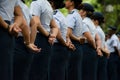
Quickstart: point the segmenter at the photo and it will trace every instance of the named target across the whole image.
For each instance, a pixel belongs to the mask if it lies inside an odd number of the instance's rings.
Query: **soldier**
[[[30,11],[33,17],[32,19],[31,26],[31,36],[32,36],[34,37],[31,37],[31,43],[34,43],[35,40],[35,43],[38,47],[42,48],[41,52],[39,54],[35,54],[34,57],[34,58],[31,68],[30,76],[30,80],[46,80],[48,77],[48,72],[49,60],[51,53],[52,48],[51,50],[51,48],[54,43],[54,39],[55,40],[58,33],[58,28],[55,21],[53,17],[53,11],[51,6],[47,0],[36,0],[38,1],[33,1],[31,4],[30,9],[31,9]],[[35,37],[36,38],[36,42],[35,39]],[[36,36],[33,35],[38,35]]]
[[[14,43],[14,35],[19,34],[17,33],[21,31],[22,30],[18,27],[22,24],[21,21],[22,21],[20,8],[18,4],[17,0],[0,0],[0,37],[1,35],[0,40],[0,45],[1,43],[0,52],[1,50],[0,54],[1,52],[0,59],[0,80],[13,80],[13,70],[12,72],[13,68],[13,59]],[[14,16],[14,12],[16,16],[17,14],[17,17],[14,23],[12,24],[10,24],[13,16]]]
[[[103,22],[104,24],[104,17],[102,13],[98,12],[94,12],[92,17],[94,24],[95,24],[98,35],[100,36],[101,42],[102,46],[101,44],[101,48],[103,55],[104,56],[99,56],[98,65],[97,78],[97,80],[107,80],[107,58],[109,57],[109,53],[105,43],[105,35],[101,27],[100,26]]]
[[[110,52],[110,56],[108,60],[108,80],[119,80],[117,79],[118,77],[118,69],[117,71],[118,65],[119,55],[120,53],[118,49],[119,40],[117,36],[116,37],[116,32],[117,28],[113,26],[110,26],[108,30],[108,32],[110,36],[110,37],[107,41],[108,49]]]
[[[82,39],[83,39],[83,42],[84,40],[84,38],[83,38],[82,37],[82,27],[83,27],[82,23],[82,19],[80,15],[79,14],[77,9],[79,4],[81,4],[82,0],[66,0],[65,3],[65,7],[68,9],[69,13],[66,18],[67,19],[68,27],[69,31],[68,29],[69,36],[71,39],[71,40],[75,47],[76,48],[75,51],[70,51],[69,54],[70,55],[67,69],[67,80],[81,80],[82,78],[81,79],[82,71],[82,54],[83,56],[82,51],[82,46],[81,44],[83,43],[80,43]]]
[[[38,52],[41,50],[39,49],[35,46],[36,45],[30,43],[30,29],[29,25],[30,27],[30,22],[31,18],[29,9],[23,2],[25,1],[19,0],[18,3],[21,8],[23,14],[23,18],[22,23],[24,25],[20,26],[22,30],[22,33],[19,33],[17,38],[15,38],[15,43],[14,58],[14,70],[13,68],[14,75],[13,79],[16,80],[28,80],[29,72],[30,65],[32,61],[32,56],[33,56],[31,51]],[[24,44],[24,40],[27,41],[28,41],[28,42]],[[28,48],[26,47],[27,45],[28,47]],[[30,48],[29,45],[31,46]],[[15,15],[14,17],[16,17]],[[31,48],[31,50],[29,49]]]
[[[97,78],[97,70],[98,56],[99,55],[101,56],[102,55],[101,52],[100,47],[101,49],[101,42],[99,37],[96,31],[95,25],[94,24],[91,19],[91,15],[92,16],[94,11],[94,7],[90,4],[86,3],[84,3],[80,5],[79,8],[80,12],[79,10],[81,16],[82,16],[84,27],[85,25],[87,30],[88,28],[88,33],[89,31],[91,35],[93,40],[94,40],[94,43],[95,47],[91,47],[89,42],[86,42],[83,46],[83,54],[84,52],[83,57],[83,61],[82,72],[83,70],[82,76],[83,80],[96,80]],[[86,40],[89,41],[89,39]]]

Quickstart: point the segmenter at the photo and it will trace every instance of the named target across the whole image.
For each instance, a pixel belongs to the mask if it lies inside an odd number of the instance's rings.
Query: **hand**
[[[74,45],[74,44],[71,43],[69,46],[69,48],[70,50],[75,51],[76,49]]]
[[[80,37],[80,41],[79,39],[80,44],[84,44],[86,39],[85,37]]]
[[[25,46],[32,52],[35,53],[39,53],[41,50],[41,48],[36,48],[38,47],[33,44],[31,43]]]
[[[109,49],[103,48],[101,49],[104,55],[108,58],[110,57],[110,52],[107,50]]]
[[[9,33],[12,35],[17,36],[20,31],[21,33],[21,30],[15,22],[14,24],[10,25],[9,29]]]
[[[48,39],[49,44],[50,42],[50,45],[53,45],[56,38],[53,34],[50,34],[50,35]]]
[[[103,55],[103,54],[100,48],[97,48],[96,51],[98,55],[98,56],[102,57]]]

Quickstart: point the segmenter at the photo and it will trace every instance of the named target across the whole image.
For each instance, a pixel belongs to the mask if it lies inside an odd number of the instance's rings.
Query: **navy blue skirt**
[[[67,75],[66,79],[69,80],[82,80],[82,62],[83,54],[82,49],[82,45],[79,44],[81,43],[74,41],[72,41],[72,42],[76,48],[76,50],[74,51],[70,51],[69,54],[69,58],[67,70]]]
[[[0,46],[1,44],[0,49],[0,80],[14,80],[12,79],[13,75],[13,58],[14,44],[14,37],[9,34],[7,30],[6,32],[6,30],[2,28],[2,25],[0,28]]]
[[[51,49],[52,51],[51,46],[48,42],[48,38],[43,35],[39,33],[37,35],[35,44],[40,48],[42,49],[40,53],[36,54],[34,54],[34,56],[31,68],[29,80],[47,80],[48,78],[48,74],[49,60],[51,53]]]
[[[88,44],[84,44],[83,47],[83,56],[82,69],[83,73],[82,71],[82,77],[83,79],[81,80],[97,80],[97,70],[98,60],[98,56],[95,50],[96,49],[94,49]]]
[[[13,80],[28,80],[29,76],[30,68],[33,58],[33,54],[30,52],[29,51],[27,47],[25,46],[23,37],[19,37],[15,39],[15,43],[14,56],[14,61],[13,65],[14,69],[13,68],[14,75]]]
[[[66,76],[66,68],[68,61],[69,56],[69,52],[66,47],[62,45],[59,43],[55,43],[53,47],[52,48],[52,54],[51,55],[49,65],[50,63],[49,68],[49,75],[48,80],[65,80]]]

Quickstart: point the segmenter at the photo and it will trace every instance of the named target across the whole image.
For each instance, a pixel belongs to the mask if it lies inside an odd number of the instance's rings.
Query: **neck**
[[[68,11],[71,12],[74,8],[72,5],[69,9],[68,7]]]
[[[97,24],[95,24],[96,29],[99,25]]]

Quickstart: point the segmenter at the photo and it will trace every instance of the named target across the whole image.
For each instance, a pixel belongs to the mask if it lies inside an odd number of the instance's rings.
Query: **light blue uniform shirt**
[[[68,27],[69,27],[73,29],[73,34],[77,37],[83,36],[82,29],[83,31],[83,26],[82,19],[79,13],[77,12],[79,11],[75,9],[73,10],[68,14],[66,18],[67,20]]]
[[[84,30],[86,27],[86,30],[82,32],[84,33],[85,31],[89,31],[91,34],[94,40],[95,40],[95,36],[97,32],[96,33],[96,28],[93,22],[90,18],[87,17],[83,19],[83,24]]]
[[[54,11],[54,15],[53,16],[61,32],[63,38],[66,43],[66,39],[67,29],[68,28],[66,20],[64,15],[63,15],[58,9]],[[56,40],[55,42],[57,42]]]
[[[115,47],[117,47],[118,49],[119,45],[119,40],[116,34],[114,34],[111,36],[112,37],[108,39],[106,45],[107,43],[108,50],[111,52],[115,52],[114,46]]]
[[[15,6],[18,6],[18,0],[0,0],[0,16],[4,19],[2,20],[6,20],[11,21],[14,16],[14,10]]]
[[[105,46],[105,34],[100,26],[97,26],[96,30],[101,40],[102,45],[101,46],[103,49]]]
[[[53,12],[52,8],[50,4],[47,0],[36,0],[38,1],[34,1],[31,3],[30,12],[31,14],[35,16],[39,16],[40,18],[41,23],[45,29],[49,32],[50,32],[50,23],[53,18]]]

